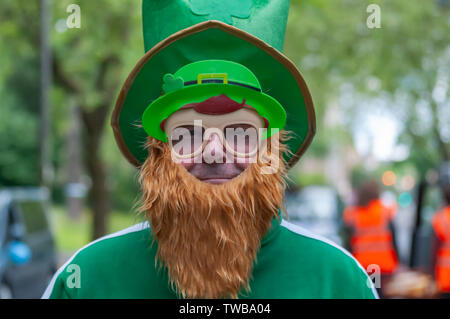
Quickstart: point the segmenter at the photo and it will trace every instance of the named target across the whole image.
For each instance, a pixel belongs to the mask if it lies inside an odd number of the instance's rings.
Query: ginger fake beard
[[[281,154],[287,149],[280,143],[279,169],[274,174],[261,174],[261,168],[266,165],[259,160],[249,165],[240,175],[225,183],[218,185],[209,184],[199,180],[188,172],[183,166],[172,161],[170,147],[166,144],[150,137],[147,144],[149,155],[140,172],[140,181],[143,193],[141,210],[149,220],[154,238],[158,244],[156,262],[167,267],[170,283],[173,289],[184,298],[236,298],[242,289],[249,293],[249,281],[262,237],[269,231],[274,216],[279,217],[277,211],[281,208],[285,185],[285,166]]]

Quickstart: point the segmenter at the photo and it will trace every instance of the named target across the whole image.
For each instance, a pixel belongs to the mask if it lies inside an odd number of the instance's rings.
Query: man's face
[[[264,123],[255,111],[243,109],[230,114],[216,115],[206,115],[197,113],[194,109],[178,111],[167,123],[168,132],[174,152],[174,160],[185,168],[191,174],[203,182],[214,184],[222,184],[241,174],[250,164],[256,160],[256,153],[251,152],[258,150],[258,131]],[[186,153],[192,153],[192,156],[186,157]],[[176,156],[181,152],[182,156]],[[194,119],[195,123],[190,123]]]
[[[213,184],[221,184],[228,181],[242,173],[250,164],[249,160],[240,163],[227,151],[220,138],[217,133],[213,133],[206,142],[206,146],[201,155],[202,159],[201,163],[196,163],[195,158],[181,160],[180,163],[187,171],[201,181]],[[207,158],[211,155],[217,154],[218,153],[223,153],[223,161],[218,161],[213,158]],[[232,161],[228,160],[232,157]]]

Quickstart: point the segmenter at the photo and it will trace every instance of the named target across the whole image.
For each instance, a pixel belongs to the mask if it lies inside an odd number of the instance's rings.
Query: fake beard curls
[[[239,293],[243,288],[248,293],[251,273],[262,238],[270,228],[273,217],[278,215],[278,209],[283,208],[282,203],[285,185],[285,166],[282,155],[287,149],[281,138],[278,169],[274,174],[260,174],[262,167],[269,165],[262,163],[259,159],[238,176],[227,182],[219,185],[213,185],[201,181],[192,175],[182,166],[172,161],[170,146],[149,136],[147,144],[149,155],[140,172],[140,181],[143,193],[141,211],[149,220],[154,238],[158,245],[156,262],[167,267],[171,287],[184,298],[237,298]]]

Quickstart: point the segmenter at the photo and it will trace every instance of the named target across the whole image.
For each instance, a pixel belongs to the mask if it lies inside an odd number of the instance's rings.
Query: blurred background
[[[396,210],[392,224],[401,277],[393,277],[389,297],[434,297],[436,292],[431,249],[433,238],[432,218],[445,204],[439,185],[439,168],[450,159],[450,101],[449,96],[450,52],[450,0],[371,0],[291,0],[284,52],[299,68],[310,88],[316,111],[317,133],[308,151],[291,171],[285,203],[291,221],[320,234],[349,249],[352,235],[344,221],[344,209],[358,204],[358,188],[368,180],[379,184],[379,199]],[[36,298],[40,296],[53,273],[77,250],[92,240],[142,221],[134,207],[139,195],[136,170],[124,159],[115,143],[109,123],[113,107],[121,85],[144,52],[139,0],[17,0],[0,3],[0,296],[4,298]],[[80,7],[80,29],[76,25],[70,3]],[[376,3],[380,9],[378,20],[367,7]]]

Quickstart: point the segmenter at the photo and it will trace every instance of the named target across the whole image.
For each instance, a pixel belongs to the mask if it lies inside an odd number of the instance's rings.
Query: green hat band
[[[225,79],[219,80],[221,79],[207,79],[205,80],[201,80],[201,83],[198,83],[198,81],[190,81],[184,82],[184,86],[187,86],[196,84],[215,83],[221,83],[240,86],[255,90],[259,92],[261,92],[261,88],[256,87],[242,83],[241,83],[234,81],[226,81]]]
[[[228,73],[201,73],[197,75],[197,80],[184,81],[184,79],[180,77],[175,78],[173,74],[167,73],[163,78],[164,83],[163,86],[163,92],[168,93],[180,89],[187,86],[194,85],[198,85],[212,83],[220,83],[245,87],[256,91],[261,92],[261,88],[259,83],[247,84],[249,83],[243,83],[238,81],[228,80]]]

